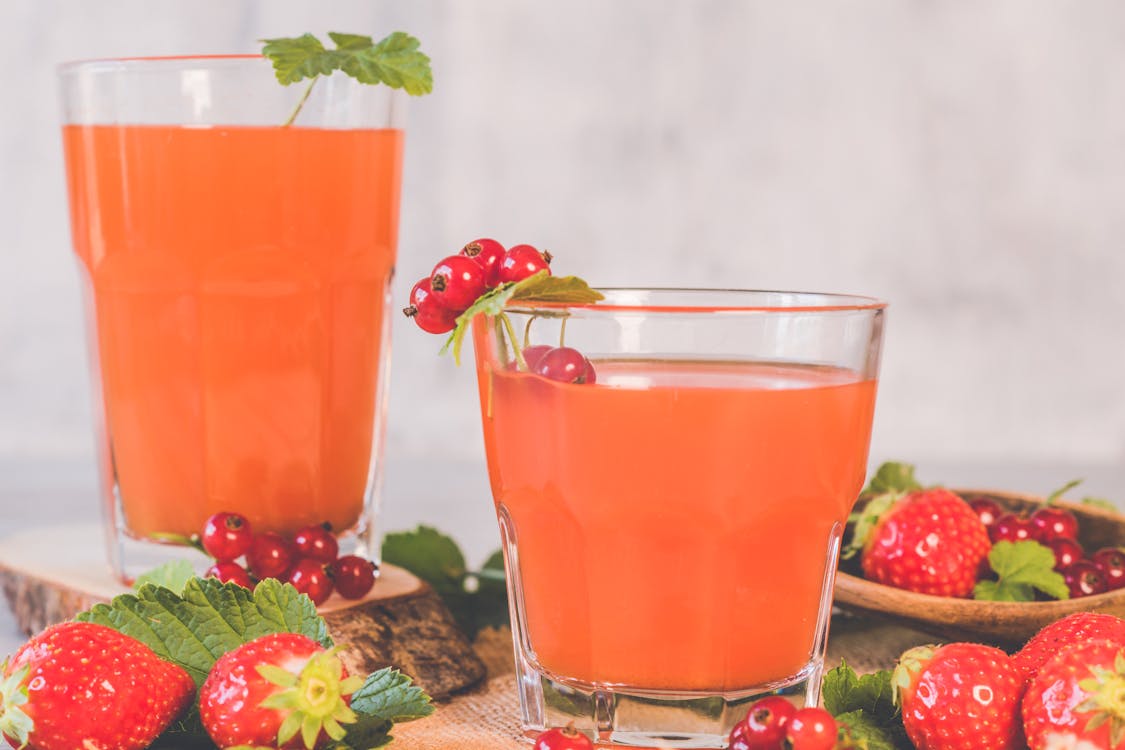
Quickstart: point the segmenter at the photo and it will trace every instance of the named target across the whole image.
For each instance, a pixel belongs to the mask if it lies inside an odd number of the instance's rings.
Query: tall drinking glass
[[[838,295],[749,291],[612,289],[598,305],[511,306],[502,318],[477,319],[474,336],[488,466],[507,567],[523,727],[529,734],[570,723],[603,742],[658,747],[724,747],[727,734],[752,701],[766,694],[790,695],[796,703],[817,701],[841,534],[864,480],[876,390],[884,304],[874,299]],[[565,343],[593,361],[594,382],[564,383],[528,372],[514,348]]]
[[[170,554],[170,540],[199,533],[209,515],[223,510],[244,514],[256,530],[288,534],[305,525],[328,523],[360,552],[374,558],[389,335],[389,285],[395,261],[403,142],[403,95],[384,86],[364,86],[341,74],[321,79],[301,106],[305,86],[280,86],[268,61],[256,55],[89,61],[61,66],[63,128],[73,241],[85,282],[90,347],[100,423],[103,488],[109,555],[113,571],[124,580]]]

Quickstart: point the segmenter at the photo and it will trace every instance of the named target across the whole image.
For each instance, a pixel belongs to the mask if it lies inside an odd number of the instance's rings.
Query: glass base
[[[823,660],[817,659],[791,678],[737,693],[718,694],[699,692],[679,693],[633,689],[625,686],[591,685],[550,676],[525,659],[520,659],[517,651],[517,673],[523,733],[530,739],[549,728],[563,728],[570,725],[603,746],[678,748],[725,748],[733,726],[745,716],[751,704],[765,696],[779,695],[789,699],[797,706],[814,705],[818,702]]]

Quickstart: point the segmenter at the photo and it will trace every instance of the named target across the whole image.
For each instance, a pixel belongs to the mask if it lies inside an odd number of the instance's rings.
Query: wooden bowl
[[[834,604],[842,609],[889,618],[949,641],[983,642],[1007,648],[1018,647],[1045,625],[1065,616],[1080,611],[1100,612],[1125,617],[1125,588],[1098,595],[1067,600],[1022,603],[979,601],[919,594],[866,580],[854,574],[858,569],[858,556],[850,564],[844,563],[836,576]],[[1107,546],[1125,546],[1125,516],[1092,506],[1057,501],[1058,506],[1072,512],[1079,520],[1079,541],[1088,553]],[[1031,495],[985,490],[954,490],[965,499],[981,496],[993,498],[1009,510],[1032,510],[1044,502],[1043,498]]]

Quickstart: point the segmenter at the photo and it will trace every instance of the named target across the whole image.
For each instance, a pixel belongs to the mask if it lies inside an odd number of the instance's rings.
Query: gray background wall
[[[903,457],[931,467],[1056,466],[1059,483],[1079,471],[1101,478],[1091,489],[1125,491],[1125,254],[1125,4],[1043,0],[790,2],[699,0],[594,2],[297,0],[157,2],[149,0],[3,0],[0,11],[0,485],[31,487],[60,483],[64,465],[84,488],[93,463],[82,310],[69,242],[52,65],[67,59],[102,56],[255,51],[258,37],[336,30],[379,35],[400,27],[418,35],[435,62],[435,94],[411,103],[397,293],[400,299],[435,260],[481,234],[550,247],[560,268],[602,284],[780,287],[869,293],[891,301],[872,459]],[[397,493],[426,492],[427,469],[452,465],[474,491],[485,486],[473,372],[436,356],[439,341],[396,321],[387,466]],[[395,512],[403,522],[458,502],[443,491],[431,503]]]

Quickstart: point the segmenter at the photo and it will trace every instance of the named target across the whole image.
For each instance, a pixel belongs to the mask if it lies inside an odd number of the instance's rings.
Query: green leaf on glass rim
[[[922,489],[921,485],[915,478],[915,466],[908,463],[891,461],[882,463],[863,491],[864,494],[880,494],[888,492],[907,492]]]
[[[460,354],[464,339],[473,320],[479,315],[494,317],[500,315],[509,301],[515,301],[562,304],[592,304],[604,299],[604,295],[590,287],[583,279],[573,276],[559,277],[550,275],[549,271],[543,270],[517,282],[507,282],[483,294],[457,318],[455,328],[450,334],[441,351],[443,354],[451,349],[456,363],[460,365]]]
[[[1063,575],[1054,570],[1055,558],[1051,549],[1037,542],[1029,540],[1014,542],[1004,540],[993,545],[988,557],[990,565],[998,577],[996,581],[988,580],[977,582],[972,594],[976,600],[1027,602],[1035,600],[1035,592],[1039,591],[1055,599],[1069,599],[1069,591]]]
[[[194,567],[188,562],[184,560],[174,560],[162,564],[138,576],[133,586],[134,591],[139,591],[144,585],[160,586],[176,592],[183,592],[188,582],[195,577]]]
[[[277,79],[285,85],[331,73],[339,70],[365,84],[380,84],[402,89],[413,96],[432,92],[433,83],[430,60],[420,49],[420,41],[404,32],[394,32],[376,43],[368,36],[329,32],[328,36],[337,46],[330,50],[315,36],[307,33],[298,37],[263,39],[263,55],[272,61]]]

